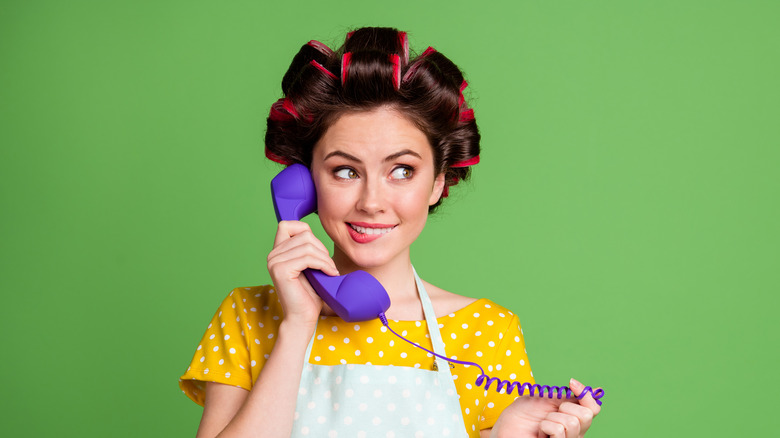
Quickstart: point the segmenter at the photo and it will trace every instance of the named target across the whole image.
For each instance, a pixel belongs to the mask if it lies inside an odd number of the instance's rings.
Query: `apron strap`
[[[446,356],[444,344],[440,333],[438,324],[432,304],[425,288],[415,269],[413,268],[416,283],[423,308],[424,314],[432,344],[434,352],[440,355]],[[433,356],[439,373],[444,374],[451,377],[449,363],[443,359]]]

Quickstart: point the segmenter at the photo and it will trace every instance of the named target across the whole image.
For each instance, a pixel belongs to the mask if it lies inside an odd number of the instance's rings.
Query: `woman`
[[[477,367],[452,366],[397,338],[378,320],[350,324],[340,319],[322,302],[301,273],[309,267],[336,276],[363,269],[379,279],[393,303],[386,313],[392,328],[420,346],[452,358],[477,362],[493,377],[534,383],[516,315],[487,299],[475,299],[448,292],[421,280],[412,267],[409,247],[423,230],[428,214],[440,204],[451,186],[469,177],[469,167],[479,162],[479,135],[473,114],[462,95],[466,84],[459,69],[448,58],[430,48],[410,61],[406,33],[386,28],[363,28],[349,34],[343,47],[335,52],[315,40],[302,47],[282,81],[284,96],[271,107],[266,138],[266,156],[282,164],[301,163],[310,168],[317,193],[318,217],[334,244],[333,257],[302,221],[281,221],[267,263],[273,286],[234,289],[219,308],[180,383],[185,393],[205,407],[197,436],[472,436],[582,436],[600,409],[590,396],[571,401],[511,396],[475,386]],[[572,390],[579,395],[582,385],[572,380]]]

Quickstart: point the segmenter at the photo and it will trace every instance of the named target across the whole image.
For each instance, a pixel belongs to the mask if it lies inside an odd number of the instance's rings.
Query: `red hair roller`
[[[462,161],[454,163],[449,167],[455,167],[453,168],[462,167],[466,167],[480,163],[480,159],[479,155],[476,156],[467,160]]]
[[[447,185],[445,185],[442,195],[442,197],[447,197],[449,193],[449,186]],[[456,177],[453,177],[453,181],[451,185],[453,185],[453,186],[458,183],[460,179]]]
[[[400,90],[401,78],[401,74],[400,56],[396,54],[392,54],[388,56],[390,61],[393,65],[393,83],[396,90]]]
[[[310,60],[310,64],[333,79],[338,79],[338,77],[323,66],[315,60]]]
[[[351,52],[347,52],[342,56],[341,71],[341,81],[342,87],[346,81],[348,77],[348,68],[351,60],[352,54]]]
[[[413,65],[409,67],[409,68],[403,77],[402,82],[408,82],[420,66],[423,59],[432,53],[437,52],[433,47],[428,47],[424,52],[417,57],[417,59]]]
[[[322,53],[327,56],[331,56],[334,52],[328,46],[321,42],[315,40],[311,40],[306,44],[316,49]]]
[[[464,79],[460,87],[459,94],[459,106],[462,106],[465,101],[465,96],[464,98],[463,92],[468,85],[468,84]]]
[[[284,122],[294,119],[294,116],[285,108],[284,104],[285,98],[277,100],[272,106],[268,117],[273,121],[277,121]]]
[[[419,59],[421,59],[433,53],[437,51],[433,48],[429,46],[418,58]]]
[[[459,118],[459,122],[469,122],[474,120],[475,118],[473,109],[467,109],[465,110],[460,112]]]
[[[409,60],[409,54],[408,37],[406,32],[401,31],[400,33],[399,31],[399,40],[402,50],[404,64],[408,64]]]
[[[282,105],[285,110],[296,119],[299,119],[300,117],[299,113],[298,113],[290,99],[286,97],[282,101]]]
[[[289,165],[293,163],[271,152],[266,147],[265,152],[266,157],[272,161],[276,162],[283,165]]]

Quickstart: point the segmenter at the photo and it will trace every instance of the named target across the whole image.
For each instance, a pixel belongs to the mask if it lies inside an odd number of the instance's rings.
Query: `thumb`
[[[579,404],[588,408],[596,415],[600,412],[601,404],[600,399],[604,392],[602,389],[598,388],[594,391],[591,387],[587,387],[572,377],[570,380],[570,387],[574,395],[577,396]],[[584,396],[580,397],[583,393],[585,392]]]

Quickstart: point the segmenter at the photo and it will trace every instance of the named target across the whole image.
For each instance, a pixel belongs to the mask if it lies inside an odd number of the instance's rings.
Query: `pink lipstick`
[[[349,233],[353,240],[359,243],[368,243],[373,241],[392,231],[396,225],[388,224],[369,223],[359,222],[355,222],[351,223],[346,223]]]

